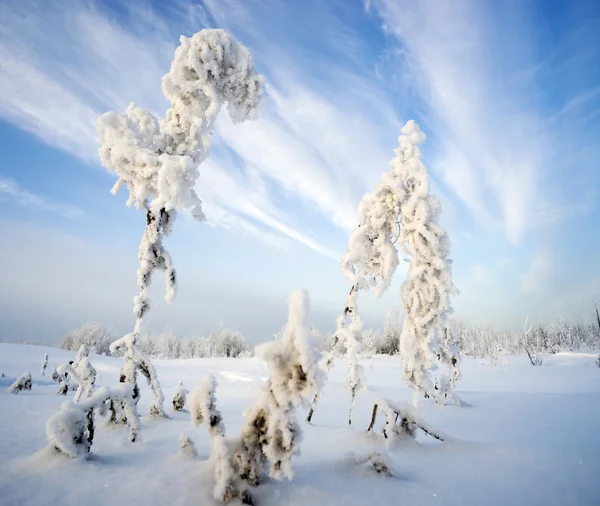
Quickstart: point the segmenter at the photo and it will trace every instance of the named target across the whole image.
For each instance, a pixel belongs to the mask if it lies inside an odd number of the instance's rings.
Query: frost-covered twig
[[[21,376],[9,387],[7,391],[15,394],[20,392],[24,390],[32,390],[32,378],[30,373],[27,372]]]
[[[48,353],[44,354],[44,357],[41,369],[41,372],[42,376],[45,376],[45,372],[48,364]]]
[[[374,405],[370,424],[367,431],[373,431],[378,412],[382,412],[386,420],[383,430],[383,435],[387,440],[392,435],[401,436],[403,435],[412,438],[416,437],[416,429],[420,429],[428,435],[440,441],[447,441],[449,438],[433,428],[418,416],[415,410],[411,407],[402,403],[394,403],[388,400],[382,399],[377,399]]]

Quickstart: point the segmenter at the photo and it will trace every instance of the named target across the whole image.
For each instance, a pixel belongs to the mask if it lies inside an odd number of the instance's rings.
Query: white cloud
[[[581,127],[577,121],[559,122],[549,121],[547,109],[537,106],[544,91],[536,88],[532,77],[516,79],[524,66],[532,65],[534,44],[530,33],[537,28],[526,24],[517,4],[502,4],[502,14],[515,23],[498,30],[495,16],[486,7],[486,3],[463,0],[452,2],[414,2],[407,0],[374,0],[371,4],[377,8],[384,22],[384,29],[395,36],[406,52],[414,78],[414,88],[426,108],[425,112],[438,145],[433,166],[441,170],[445,180],[477,219],[485,224],[503,228],[509,241],[515,244],[520,242],[528,228],[545,225],[577,211],[573,209],[574,196],[585,188],[585,182],[576,181],[564,174],[566,191],[562,198],[555,186],[558,176],[566,169],[556,158],[557,153],[568,149],[578,153],[590,142],[579,139]],[[593,89],[570,100],[564,108],[568,112],[595,98],[598,91]],[[593,164],[588,162],[589,182],[593,180]],[[554,209],[562,209],[555,218]],[[572,146],[563,145],[567,139]]]
[[[76,218],[81,216],[85,213],[82,209],[62,203],[50,201],[45,198],[22,189],[16,182],[11,179],[0,177],[0,200],[4,197],[8,197],[14,201],[20,206],[37,208],[43,210],[49,211],[67,218]]]
[[[401,123],[391,108],[384,87],[357,71],[345,71],[343,66],[319,56],[317,64],[330,70],[326,76],[291,57],[300,47],[280,47],[258,27],[269,6],[253,9],[207,1],[205,10],[191,9],[186,2],[171,4],[168,24],[150,10],[130,8],[117,16],[103,8],[77,2],[50,0],[39,10],[32,1],[24,0],[10,10],[4,8],[0,33],[0,97],[0,117],[93,164],[97,161],[97,142],[94,125],[96,116],[107,110],[122,110],[131,100],[159,115],[167,107],[160,90],[160,79],[168,68],[179,33],[198,29],[198,20],[205,23],[217,21],[250,45],[258,65],[270,79],[259,121],[235,126],[225,118],[218,121],[213,143],[215,147],[211,163],[201,170],[200,191],[213,224],[251,234],[272,245],[283,247],[288,237],[328,257],[339,259],[328,233],[323,237],[301,218],[290,217],[318,213],[320,221],[343,231],[351,228],[356,220],[356,204],[387,166]],[[342,45],[349,54],[357,50],[360,38],[344,28],[335,38],[325,29],[326,44]],[[328,11],[327,22],[336,23],[336,17]]]
[[[553,271],[554,263],[549,252],[545,250],[543,250],[534,255],[529,265],[528,269],[522,278],[522,290],[526,293],[538,293],[543,291],[544,287],[547,287]]]

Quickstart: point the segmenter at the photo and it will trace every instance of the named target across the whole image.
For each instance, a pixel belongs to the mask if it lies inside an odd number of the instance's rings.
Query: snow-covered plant
[[[311,340],[310,329],[307,322],[309,307],[308,293],[303,290],[292,292],[290,299],[288,322],[280,339],[264,344],[257,348],[257,354],[265,360],[270,371],[271,375],[248,413],[240,434],[241,442],[237,455],[241,476],[251,483],[258,483],[264,474],[276,479],[292,478],[291,457],[298,452],[301,438],[301,429],[296,419],[295,408],[308,402],[319,388],[322,382],[322,372],[318,365],[318,354]]]
[[[18,393],[24,390],[32,390],[32,378],[30,373],[26,371],[26,373],[22,375],[8,388],[8,392],[13,393]]]
[[[138,369],[142,374],[156,397],[150,407],[149,412],[151,416],[164,416],[163,406],[164,402],[164,395],[154,367],[150,360],[137,346],[137,334],[131,333],[112,343],[110,347],[111,353],[115,354],[124,350],[126,361],[120,372],[120,382],[132,384],[133,391],[134,408],[139,400],[140,393],[137,381],[137,375]],[[115,418],[114,412],[111,418]],[[112,406],[113,410],[117,406]]]
[[[176,411],[182,411],[185,406],[187,398],[189,391],[183,386],[183,382],[180,380],[178,384],[172,401],[173,409]]]
[[[416,411],[410,406],[403,403],[399,403],[384,399],[376,399],[374,406],[371,421],[368,431],[374,430],[378,413],[382,413],[385,417],[385,423],[382,430],[384,438],[392,442],[398,439],[407,438],[415,438],[419,429],[428,435],[440,441],[448,440],[448,437],[440,433],[419,417]]]
[[[95,369],[91,364],[87,356],[85,356],[74,362],[73,366],[78,379],[77,389],[74,398],[74,402],[78,402],[82,399],[88,398],[93,393],[97,373]]]
[[[48,353],[44,354],[44,358],[42,363],[41,372],[42,376],[45,376],[45,372],[48,364]]]
[[[361,465],[366,464],[368,469],[378,474],[384,475],[389,477],[393,476],[392,466],[389,457],[384,453],[376,451],[363,456],[359,457],[352,453],[349,456],[356,465]]]
[[[90,351],[87,345],[82,343],[78,350],[75,358],[73,362],[72,366],[75,371],[78,367],[83,358],[87,358],[89,355],[89,351]]]
[[[137,360],[141,353],[136,348],[136,340],[141,330],[143,318],[150,307],[149,290],[152,273],[157,269],[165,272],[166,292],[165,299],[170,303],[174,297],[176,288],[176,274],[171,257],[163,245],[163,238],[171,232],[178,212],[188,209],[197,220],[205,220],[201,202],[194,188],[199,176],[199,166],[208,156],[208,137],[212,131],[215,120],[224,103],[233,122],[239,123],[256,116],[262,90],[263,77],[255,71],[249,51],[221,29],[205,29],[188,38],[182,35],[169,72],[162,79],[163,93],[171,105],[160,122],[151,114],[131,103],[124,113],[108,112],[97,119],[97,130],[101,141],[100,158],[103,165],[119,176],[112,190],[114,195],[123,184],[130,190],[127,205],[146,210],[146,230],[139,246],[138,293],[134,299],[134,312],[136,320],[133,332],[125,337],[129,366],[124,367],[123,380],[133,383],[135,391],[135,368],[150,364],[149,360]],[[162,394],[154,369],[151,365],[141,372],[148,377],[156,397],[152,410],[154,414],[162,414]]]
[[[119,385],[112,388],[103,387],[99,389],[90,397],[78,403],[74,402],[66,402],[62,404],[60,410],[50,417],[46,424],[46,433],[49,446],[60,453],[73,458],[86,456],[89,452],[92,445],[95,431],[94,418],[94,409],[101,409],[108,402],[120,403],[126,412],[129,428],[129,438],[132,442],[137,439],[140,427],[140,423],[135,410],[132,396],[133,392],[131,385]]]
[[[58,383],[57,394],[62,395],[66,395],[69,389],[76,390],[77,388],[77,382],[74,378],[70,376],[70,371],[73,371],[73,374],[75,374],[71,366],[73,362],[72,360],[69,364],[62,364],[56,367],[53,372],[52,376],[52,380],[57,383]]]
[[[186,458],[195,459],[198,455],[196,447],[192,439],[184,433],[182,432],[179,437],[179,449],[178,454]]]
[[[403,127],[395,157],[391,162],[393,179],[399,185],[403,200],[401,207],[399,242],[404,253],[409,256],[410,262],[406,280],[402,287],[402,301],[406,312],[401,337],[402,374],[404,379],[415,391],[415,402],[420,395],[434,393],[430,373],[435,366],[435,357],[451,369],[451,376],[456,378],[459,364],[458,353],[449,320],[451,309],[450,297],[457,293],[452,281],[451,262],[449,258],[450,242],[446,232],[439,224],[441,209],[439,201],[429,193],[429,180],[426,168],[421,161],[421,153],[418,145],[425,141],[425,136],[412,119]],[[452,386],[454,382],[445,382],[444,386]]]
[[[211,438],[211,460],[214,467],[214,484],[213,495],[215,499],[226,502],[239,497],[243,502],[251,503],[246,487],[241,478],[225,437],[225,429],[221,414],[216,405],[216,379],[211,375],[207,375],[193,390],[190,396],[190,409],[191,419],[194,426],[205,424]]]

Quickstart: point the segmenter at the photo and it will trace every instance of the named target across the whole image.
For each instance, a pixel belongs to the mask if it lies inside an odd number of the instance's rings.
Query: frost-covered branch
[[[42,363],[41,372],[42,376],[45,376],[45,372],[48,364],[48,353],[44,354],[44,358]]]

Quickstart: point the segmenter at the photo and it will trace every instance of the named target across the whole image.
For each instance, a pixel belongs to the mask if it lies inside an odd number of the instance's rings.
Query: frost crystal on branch
[[[121,373],[125,381],[132,382],[136,391],[135,372],[132,368],[138,367],[147,378],[156,396],[156,401],[152,408],[153,414],[162,414],[162,394],[153,368],[147,359],[139,360],[140,354],[136,347],[136,337],[140,333],[143,319],[150,306],[149,289],[152,273],[157,269],[165,272],[166,292],[165,298],[169,303],[173,300],[176,288],[176,272],[170,255],[163,245],[163,237],[169,235],[179,211],[189,209],[194,219],[205,220],[201,202],[194,188],[200,175],[198,167],[208,156],[208,139],[217,116],[225,103],[231,120],[237,123],[256,117],[262,91],[263,77],[255,71],[249,51],[221,29],[206,29],[189,38],[182,36],[169,72],[162,79],[163,93],[171,105],[160,122],[151,114],[132,103],[123,113],[108,112],[97,119],[97,128],[101,143],[99,153],[102,164],[119,176],[111,192],[116,193],[123,184],[130,190],[127,205],[146,210],[146,229],[139,248],[138,293],[134,299],[135,328],[127,346],[128,362]]]

